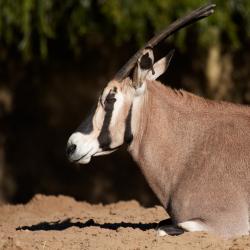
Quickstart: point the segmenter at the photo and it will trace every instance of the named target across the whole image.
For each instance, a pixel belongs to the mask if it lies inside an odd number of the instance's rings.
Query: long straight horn
[[[165,29],[156,35],[139,50],[130,59],[117,73],[114,78],[115,79],[119,81],[123,80],[123,79],[129,75],[131,71],[134,67],[137,62],[137,61],[142,55],[145,48],[149,47],[153,48],[155,46],[160,42],[168,37],[182,28],[187,26],[193,23],[210,15],[214,12],[215,4],[208,4],[210,5],[203,6],[195,10],[188,14],[184,17],[178,19]]]

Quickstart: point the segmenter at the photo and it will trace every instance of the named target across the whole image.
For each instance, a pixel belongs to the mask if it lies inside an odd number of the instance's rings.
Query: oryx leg
[[[157,233],[159,236],[172,235],[178,235],[182,234],[186,231],[192,232],[201,231],[208,231],[208,227],[202,222],[199,220],[191,220],[176,224],[178,225],[171,224],[171,220],[167,220],[160,222],[157,228]]]
[[[198,220],[191,220],[180,223],[178,223],[178,227],[182,228],[185,231],[191,232],[204,231],[209,231],[209,229],[207,225],[201,221],[197,219]]]
[[[156,229],[157,230],[157,234],[158,236],[173,235],[179,235],[185,232],[184,231],[184,230],[173,224],[173,223],[170,217],[169,219],[164,220],[159,222],[159,223]]]

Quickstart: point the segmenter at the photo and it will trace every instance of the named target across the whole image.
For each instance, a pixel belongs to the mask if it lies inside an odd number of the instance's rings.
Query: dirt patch
[[[69,197],[61,196],[50,196],[36,195],[27,205],[5,205],[0,208],[0,249],[22,250],[35,249],[49,250],[60,249],[137,249],[250,249],[250,237],[242,237],[226,241],[205,233],[185,233],[179,236],[156,237],[155,227],[160,220],[166,219],[166,214],[163,208],[159,206],[148,208],[141,207],[136,201],[120,202],[104,206],[102,205],[92,205],[85,202],[78,202]]]

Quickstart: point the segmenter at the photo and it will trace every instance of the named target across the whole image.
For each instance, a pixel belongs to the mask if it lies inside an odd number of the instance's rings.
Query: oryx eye
[[[106,98],[104,103],[107,104],[112,104],[116,101],[115,94],[113,93],[112,93],[108,94],[108,96]]]
[[[111,104],[115,102],[116,100],[116,98],[112,97],[108,97],[107,99],[106,97],[105,104],[108,103],[106,104]]]

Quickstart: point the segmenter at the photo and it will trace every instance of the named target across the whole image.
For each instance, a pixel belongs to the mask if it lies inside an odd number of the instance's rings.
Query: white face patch
[[[103,108],[102,108],[100,103],[98,103],[98,106],[95,114],[93,118],[93,123],[95,128],[99,131],[101,130],[104,119],[105,112],[104,112]]]
[[[94,138],[90,135],[85,135],[79,132],[76,132],[71,135],[68,141],[68,145],[75,145],[76,147],[74,152],[75,153],[71,155],[69,159],[72,162],[76,162],[85,164],[89,162],[90,161],[92,156],[98,152],[99,148],[99,144],[97,140],[98,139],[92,139]]]
[[[115,94],[116,101],[114,105],[113,114],[112,112],[112,117],[110,125],[112,127],[116,124],[118,119],[119,119],[121,108],[124,104],[124,99],[123,95],[119,92]]]

